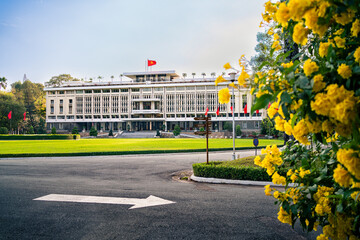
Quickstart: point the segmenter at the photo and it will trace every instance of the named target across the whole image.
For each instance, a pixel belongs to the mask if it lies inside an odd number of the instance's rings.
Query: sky
[[[0,77],[8,78],[8,86],[15,82],[23,79],[24,74],[33,82],[43,83],[60,74],[70,74],[74,77],[86,79],[102,76],[106,82],[113,75],[117,80],[122,72],[138,72],[145,71],[145,60],[150,59],[158,62],[152,67],[153,71],[175,70],[179,75],[186,72],[189,77],[194,72],[199,78],[204,71],[208,77],[212,71],[218,74],[224,71],[223,66],[227,61],[236,66],[241,55],[245,54],[248,59],[255,54],[256,33],[263,30],[259,28],[262,13],[265,0],[118,0],[0,0]]]

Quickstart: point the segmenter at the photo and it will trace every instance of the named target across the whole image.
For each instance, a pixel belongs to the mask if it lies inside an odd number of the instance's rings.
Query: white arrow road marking
[[[115,204],[134,205],[128,209],[133,209],[147,207],[162,205],[177,203],[172,201],[167,200],[151,195],[147,199],[129,198],[104,197],[93,196],[75,195],[52,194],[44,196],[32,200],[43,201],[51,201],[66,202],[89,203],[111,204]]]

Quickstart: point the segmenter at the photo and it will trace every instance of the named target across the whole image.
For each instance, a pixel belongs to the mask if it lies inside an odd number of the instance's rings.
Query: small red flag
[[[205,116],[207,116],[209,109],[207,106],[205,113]]]
[[[154,60],[148,60],[148,66],[152,66],[156,64],[156,61]]]
[[[247,111],[247,103],[244,108],[244,112],[246,115]]]
[[[231,109],[231,113],[233,113],[233,106],[231,106],[230,109]]]
[[[219,106],[216,112],[216,114],[218,117],[220,108]]]
[[[25,111],[23,115],[24,117],[24,122],[26,119],[26,113]]]
[[[259,114],[259,110],[256,110],[256,114]]]
[[[269,102],[268,107],[269,109],[271,105],[271,102]]]
[[[12,117],[12,111],[10,111],[8,115],[8,119],[11,119]]]

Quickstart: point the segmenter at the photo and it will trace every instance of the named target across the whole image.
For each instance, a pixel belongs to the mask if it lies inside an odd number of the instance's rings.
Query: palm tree
[[[211,75],[213,78],[215,77],[216,73],[214,72],[212,72]]]
[[[114,80],[114,76],[113,75],[110,77],[112,82]]]
[[[203,80],[206,75],[206,73],[202,73],[201,75],[203,76]]]
[[[196,73],[192,73],[193,79],[195,77]]]
[[[182,74],[183,78],[186,78],[188,76],[186,75],[188,74],[184,73]]]
[[[89,78],[89,81],[92,82],[93,80],[93,78]]]
[[[6,89],[7,85],[7,79],[4,77],[0,77],[0,89],[3,88],[4,88],[4,91]]]
[[[227,73],[224,72],[222,72],[222,76],[223,76]]]
[[[100,82],[102,78],[103,80],[103,77],[102,76],[98,76],[99,82]]]
[[[122,80],[123,74],[118,75],[120,76],[120,82],[122,82]]]

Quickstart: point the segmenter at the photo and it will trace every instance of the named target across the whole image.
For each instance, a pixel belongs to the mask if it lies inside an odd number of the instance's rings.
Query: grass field
[[[206,144],[205,139],[82,139],[78,140],[27,140],[5,141],[0,141],[0,156],[6,155],[19,154],[58,154],[79,153],[122,152],[156,151],[173,150],[178,150],[205,149]],[[227,149],[232,148],[232,139],[209,139],[209,149],[217,149],[222,148]],[[236,139],[236,148],[253,147],[252,139]],[[260,139],[259,144],[259,148],[271,144],[275,144],[279,145],[283,144],[283,140],[264,139]]]

